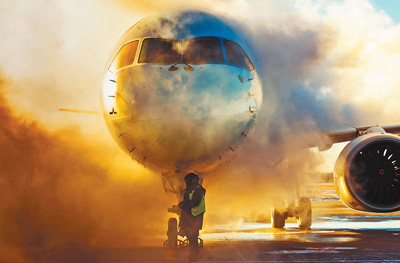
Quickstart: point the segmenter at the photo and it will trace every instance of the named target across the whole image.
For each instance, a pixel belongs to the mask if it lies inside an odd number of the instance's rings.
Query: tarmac
[[[201,234],[205,246],[201,249],[198,262],[218,263],[223,262],[312,262],[400,262],[400,213],[380,214],[367,214],[348,209],[336,198],[327,198],[323,199],[313,198],[313,224],[311,230],[300,230],[294,220],[287,222],[284,229],[272,229],[269,223],[247,222],[235,226],[223,225],[216,226]],[[152,247],[136,247],[120,249],[88,248],[71,245],[62,249],[48,252],[44,261],[39,260],[39,262],[116,262],[120,263],[139,262],[188,262],[189,248],[181,248],[176,250],[163,248],[159,245]]]
[[[221,263],[226,262],[245,262],[249,263],[274,262],[400,262],[400,212],[384,214],[358,212],[345,207],[340,201],[337,196],[332,183],[308,185],[309,192],[304,192],[305,196],[309,196],[312,202],[313,220],[311,229],[307,230],[298,229],[295,219],[288,219],[284,229],[275,229],[271,228],[270,222],[245,222],[233,225],[216,225],[202,231],[200,236],[204,241],[204,247],[200,249],[200,254],[197,262]],[[189,248],[167,249],[162,247],[162,241],[166,239],[165,235],[154,237],[153,246],[122,248],[104,248],[86,247],[76,244],[69,244],[41,254],[35,258],[37,262],[75,263],[80,262],[102,263],[165,262],[188,262]]]

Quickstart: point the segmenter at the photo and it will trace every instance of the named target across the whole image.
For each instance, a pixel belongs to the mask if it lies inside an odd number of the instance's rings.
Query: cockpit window
[[[138,44],[139,41],[135,41],[128,43],[123,46],[113,60],[110,66],[109,67],[110,72],[114,72],[124,67],[131,65],[134,61]]]
[[[138,63],[151,63],[168,64],[172,64],[177,63],[179,58],[177,45],[179,45],[177,41],[170,40],[158,38],[150,38],[143,41],[142,47],[139,58]]]
[[[223,63],[224,61],[222,50],[218,39],[208,38],[197,38],[183,41],[183,61],[190,64],[213,63]]]
[[[230,63],[244,68],[250,71],[254,69],[254,67],[251,61],[242,48],[236,43],[232,42],[233,41],[224,40],[224,43],[227,54],[228,60]]]

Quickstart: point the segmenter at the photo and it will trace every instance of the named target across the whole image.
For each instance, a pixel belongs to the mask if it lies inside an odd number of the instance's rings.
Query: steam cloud
[[[42,262],[46,260],[46,254],[51,254],[52,250],[68,246],[72,249],[82,246],[107,247],[118,247],[146,245],[146,236],[153,236],[164,232],[164,228],[160,221],[166,223],[165,212],[169,204],[166,200],[158,177],[138,167],[125,168],[126,163],[132,164],[128,157],[126,161],[116,158],[110,159],[115,153],[112,149],[108,149],[107,145],[93,144],[85,139],[79,131],[66,129],[51,133],[38,123],[13,114],[3,96],[0,96],[0,119],[1,126],[0,139],[1,154],[0,181],[1,200],[0,205],[0,224],[1,228],[0,251],[2,262]],[[99,153],[99,149],[105,149]]]
[[[4,95],[0,97],[1,153],[0,187],[3,199],[0,203],[1,225],[0,253],[5,260],[19,262],[36,260],[42,251],[62,246],[69,243],[98,246],[143,244],[141,232],[164,232],[165,210],[168,206],[158,176],[135,166],[112,145],[100,120],[79,116],[63,115],[61,122],[57,107],[96,109],[104,64],[113,44],[122,32],[141,18],[151,13],[182,7],[200,8],[222,17],[237,27],[252,46],[257,70],[262,78],[264,91],[264,106],[261,113],[262,117],[247,149],[231,166],[214,172],[205,179],[205,186],[208,190],[208,212],[205,222],[220,222],[233,212],[237,218],[253,213],[256,218],[266,211],[273,195],[292,186],[282,184],[282,174],[290,175],[292,171],[284,167],[265,167],[266,162],[272,164],[279,161],[279,155],[291,155],[304,147],[304,136],[321,139],[320,129],[332,129],[339,126],[400,123],[400,110],[397,105],[400,80],[397,70],[400,66],[400,27],[392,22],[388,16],[374,9],[367,0],[323,1],[263,1],[193,1],[190,6],[180,1],[120,1],[115,4],[105,1],[40,1],[17,1],[12,5],[4,1],[0,2],[0,32],[3,38],[0,44],[0,67],[6,80],[2,85],[2,94],[7,94],[8,103]],[[306,153],[296,159],[294,170],[312,169],[321,162],[314,153]],[[140,218],[137,211],[146,211]]]

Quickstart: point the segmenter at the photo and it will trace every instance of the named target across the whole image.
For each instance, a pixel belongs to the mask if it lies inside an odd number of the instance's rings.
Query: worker
[[[182,210],[179,226],[184,232],[189,242],[190,254],[189,259],[193,261],[197,260],[198,254],[198,240],[199,232],[202,228],[203,222],[203,217],[205,210],[205,194],[206,190],[199,184],[199,178],[197,174],[193,173],[189,173],[184,177],[186,186],[183,201],[179,202],[179,206]]]

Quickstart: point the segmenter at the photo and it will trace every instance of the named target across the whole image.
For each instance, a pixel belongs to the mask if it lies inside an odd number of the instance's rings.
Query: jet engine
[[[387,133],[380,127],[374,127],[369,129],[360,136],[349,143],[341,152],[336,162],[334,172],[334,177],[336,189],[341,200],[348,207],[356,210],[368,212],[391,212],[400,210],[400,136]]]

